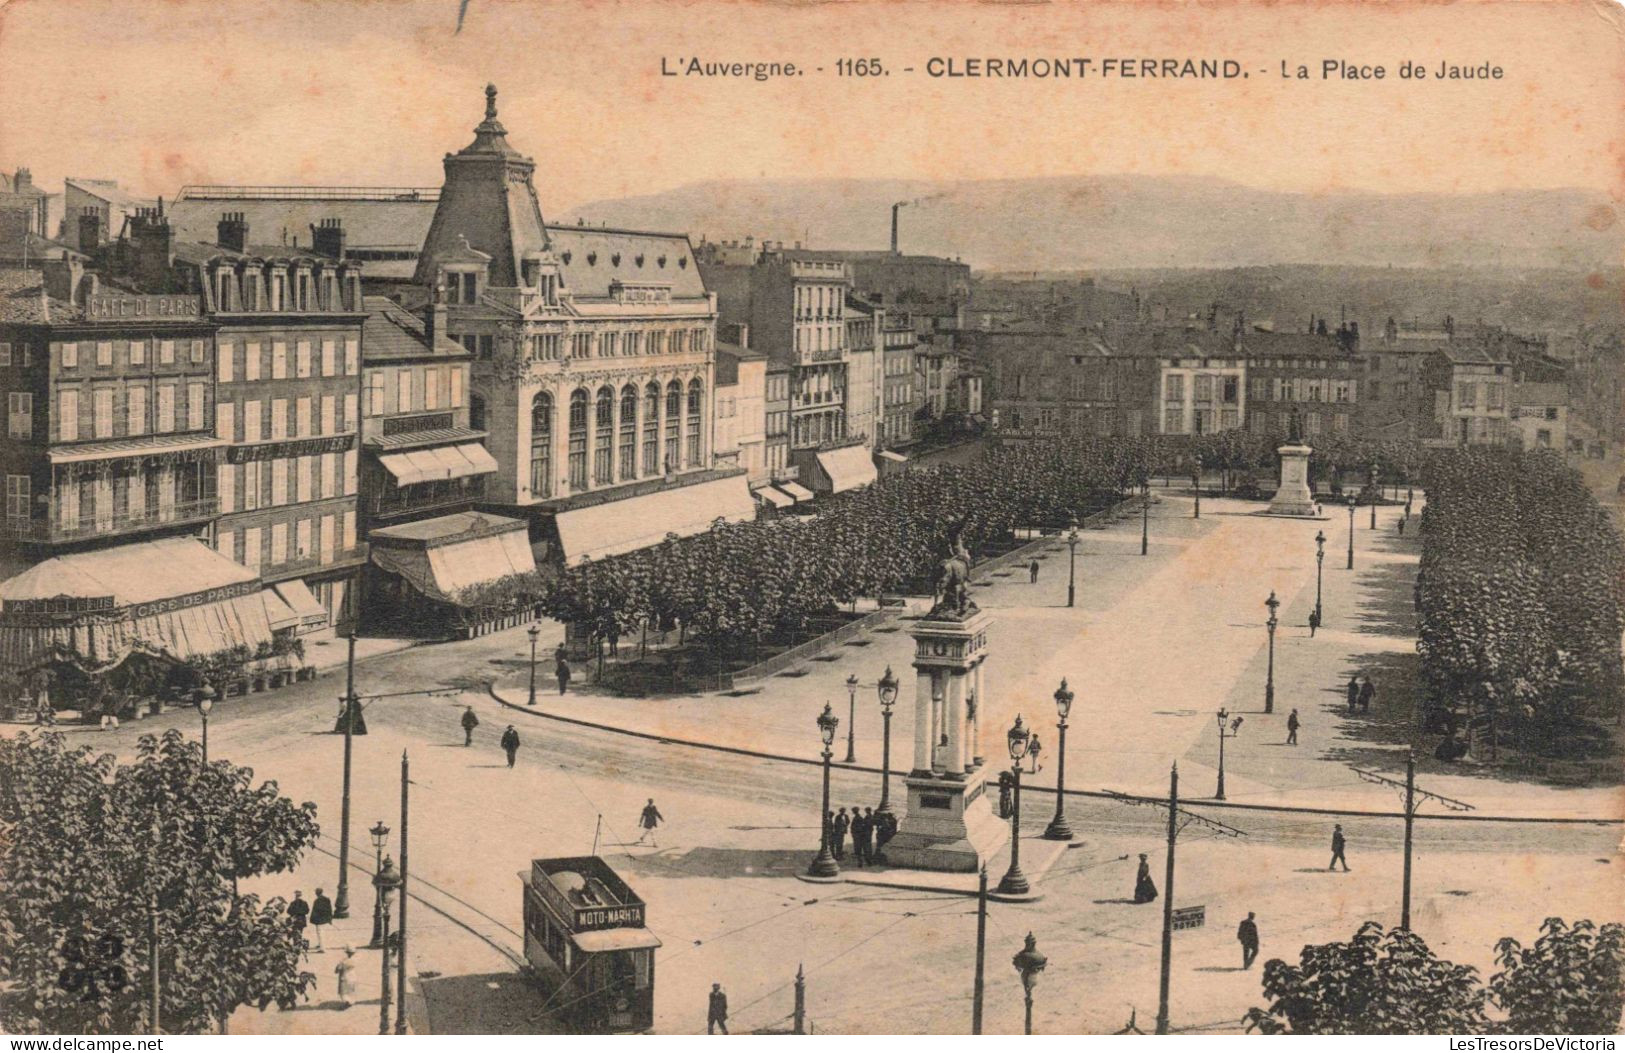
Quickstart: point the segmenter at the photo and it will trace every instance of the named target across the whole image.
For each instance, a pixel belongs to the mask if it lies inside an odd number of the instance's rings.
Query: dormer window
[[[445,275],[446,303],[456,305],[472,305],[478,303],[478,274],[473,271],[447,271]]]

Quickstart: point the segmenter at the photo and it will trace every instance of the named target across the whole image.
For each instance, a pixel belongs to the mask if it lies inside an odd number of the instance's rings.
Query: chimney
[[[891,227],[890,250],[893,255],[899,254],[899,213],[902,203],[896,203],[891,206]]]
[[[159,209],[139,209],[131,219],[129,227],[132,244],[131,268],[136,282],[145,290],[154,291],[168,290],[173,262],[173,235],[167,219]]]
[[[346,236],[340,219],[331,218],[320,221],[319,225],[312,225],[312,247],[316,253],[339,261],[345,259],[345,248]]]
[[[42,261],[41,265],[44,289],[51,298],[66,302],[76,302],[84,276],[83,263],[76,257],[70,255],[60,259],[53,259]]]
[[[427,338],[431,349],[439,339],[446,338],[447,318],[447,307],[443,301],[438,299],[427,306],[424,319]]]
[[[17,192],[23,192],[33,189],[31,174],[31,170],[25,167],[17,170],[14,177],[14,190]]]
[[[78,220],[78,247],[80,251],[88,254],[96,251],[101,242],[101,218],[98,210],[93,207],[83,207]]]
[[[246,251],[248,232],[245,214],[240,212],[224,213],[217,225],[217,243],[220,247],[239,252]]]

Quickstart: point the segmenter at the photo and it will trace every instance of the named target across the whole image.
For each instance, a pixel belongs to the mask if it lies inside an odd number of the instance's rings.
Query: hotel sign
[[[182,295],[148,295],[98,294],[89,297],[85,309],[86,319],[94,321],[121,320],[194,320],[200,316],[199,297]]]
[[[352,448],[355,438],[353,434],[267,442],[251,445],[238,445],[227,448],[227,461],[232,464],[275,460],[276,459],[345,452]]]

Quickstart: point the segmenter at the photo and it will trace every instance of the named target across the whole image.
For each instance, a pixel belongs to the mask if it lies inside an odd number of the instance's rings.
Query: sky
[[[439,186],[442,154],[462,148],[482,115],[486,81],[498,84],[500,116],[515,147],[536,158],[544,215],[588,201],[652,193],[699,181],[751,177],[967,180],[1120,173],[1217,177],[1265,189],[1460,192],[1560,186],[1625,191],[1625,12],[1614,2],[1286,2],[980,3],[951,0],[755,0],[470,0],[460,33],[458,0],[10,0],[0,11],[0,169],[30,166],[36,182],[57,190],[64,176],[112,178],[140,193],[171,195],[186,183]],[[1236,59],[1249,77],[1235,80],[929,78],[930,59],[1046,57]],[[807,74],[764,81],[660,75],[691,56],[720,61],[796,62]],[[1382,81],[1321,80],[1326,59],[1385,66]],[[1439,62],[1500,65],[1501,80],[1434,81]],[[883,78],[836,77],[837,60],[874,56],[892,71]],[[1399,79],[1404,59],[1424,63],[1429,80]],[[1308,66],[1311,80],[1282,79],[1280,63]]]

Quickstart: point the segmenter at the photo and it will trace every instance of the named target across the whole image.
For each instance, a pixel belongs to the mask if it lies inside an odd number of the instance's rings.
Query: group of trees
[[[1423,545],[1416,587],[1420,652],[1430,717],[1453,731],[1465,719],[1472,744],[1486,743],[1491,754],[1502,734],[1530,743],[1551,742],[1586,713],[1615,712],[1620,703],[1622,591],[1625,587],[1625,555],[1619,534],[1580,477],[1552,452],[1472,448],[1431,459],[1423,476],[1428,499],[1423,515]]]
[[[319,837],[314,804],[294,805],[272,781],[254,786],[252,770],[218,760],[203,765],[201,747],[174,730],[140,739],[135,762],[124,766],[85,747],[70,749],[60,734],[0,739],[0,980],[0,1024],[11,1033],[130,1034],[150,1031],[150,925],[156,920],[160,987],[160,1023],[168,1033],[198,1033],[220,1026],[240,1005],[291,1007],[309,991],[316,977],[300,968],[303,949],[281,899],[238,894],[239,879],[292,870]]]
[[[1612,1034],[1618,1030],[1625,1001],[1625,926],[1578,920],[1571,926],[1556,917],[1546,919],[1534,945],[1526,948],[1509,936],[1495,945],[1498,970],[1485,985],[1474,968],[1438,958],[1419,935],[1399,928],[1385,932],[1377,922],[1366,922],[1350,941],[1304,946],[1297,966],[1276,958],[1264,964],[1263,994],[1272,1001],[1267,1008],[1252,1008],[1243,1019],[1249,1029],[1268,1034],[1321,1034],[1409,1035],[1424,1034]]]

